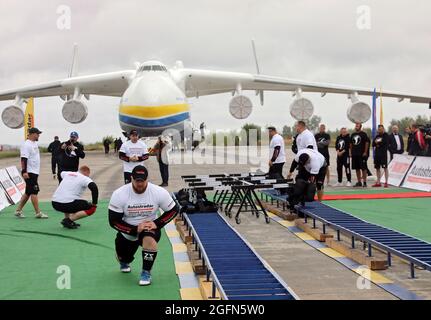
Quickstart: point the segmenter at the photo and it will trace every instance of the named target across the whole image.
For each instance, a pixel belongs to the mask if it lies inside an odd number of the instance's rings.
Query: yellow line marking
[[[176,272],[177,275],[187,273],[192,273],[194,272],[192,266],[190,262],[175,262],[175,266]]]
[[[187,247],[186,245],[182,243],[177,243],[179,244],[172,244],[173,251],[174,253],[187,252]]]
[[[326,255],[332,258],[335,258],[344,257],[346,256],[338,252],[331,248],[319,248],[320,251]]]
[[[295,226],[295,223],[292,221],[282,220],[284,221],[278,221],[278,223],[284,226],[289,227]]]
[[[119,113],[130,116],[135,116],[145,118],[158,118],[167,116],[171,116],[177,114],[190,111],[190,108],[188,104],[176,104],[172,105],[148,106],[133,106],[121,105],[119,108]]]
[[[201,293],[199,288],[181,288],[180,291],[181,299],[184,300],[203,300]]]
[[[301,239],[305,241],[308,240],[315,240],[314,238],[305,232],[299,232],[294,234],[299,237]]]
[[[178,237],[180,236],[178,232],[179,231],[173,230],[166,230],[166,232],[167,236],[171,238],[174,237]]]
[[[376,272],[364,267],[360,267],[356,269],[352,269],[352,270],[366,279],[374,283],[378,284],[393,283],[391,280]]]
[[[276,217],[277,215],[269,211],[267,211],[268,216],[271,217]]]

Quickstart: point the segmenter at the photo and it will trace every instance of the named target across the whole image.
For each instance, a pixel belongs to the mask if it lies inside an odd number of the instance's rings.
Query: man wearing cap
[[[91,216],[96,212],[97,202],[99,195],[99,191],[96,184],[90,178],[90,168],[86,166],[82,166],[79,170],[79,172],[63,171],[61,174],[62,181],[55,191],[52,197],[52,207],[57,211],[64,213],[64,218],[61,222],[64,228],[72,229],[82,226],[74,221]],[[88,186],[91,192],[92,201],[90,202],[80,198]]]
[[[276,128],[271,125],[268,129],[270,140],[271,138],[269,149],[270,147],[270,153],[269,168],[268,177],[274,179],[283,179],[282,171],[285,161],[286,156],[285,151],[285,145],[283,137],[279,134],[277,132]]]
[[[56,179],[57,175],[56,173],[58,164],[58,156],[59,150],[61,146],[61,143],[58,136],[54,136],[54,141],[49,144],[48,148],[48,152],[52,153],[51,154],[51,166],[52,170],[53,178]]]
[[[59,162],[58,179],[60,184],[62,180],[61,173],[63,171],[68,171],[77,172],[79,168],[79,159],[85,158],[84,146],[78,142],[79,136],[78,132],[73,131],[70,135],[70,139],[67,141],[62,143],[59,152]]]
[[[132,171],[135,167],[139,165],[143,165],[143,162],[148,159],[149,155],[148,148],[146,144],[143,141],[139,140],[139,136],[137,130],[131,130],[129,134],[129,138],[131,139],[124,143],[123,143],[119,151],[119,157],[123,162],[124,180],[125,184],[131,183],[131,175]]]
[[[124,273],[131,273],[130,263],[134,260],[134,256],[139,247],[142,246],[142,270],[139,282],[139,286],[151,285],[151,270],[157,255],[157,244],[161,236],[161,229],[177,215],[179,208],[168,192],[163,188],[148,182],[148,171],[144,166],[139,165],[134,167],[131,174],[132,182],[121,187],[114,191],[110,200],[109,207],[109,222],[111,227],[118,231],[115,241],[115,245],[117,257],[120,264],[120,271]],[[157,217],[157,212],[160,208],[164,213]]]
[[[40,189],[38,183],[38,178],[40,171],[40,155],[37,140],[38,142],[39,136],[42,132],[36,128],[31,128],[28,132],[28,137],[22,146],[20,151],[21,155],[21,159],[22,175],[26,184],[25,194],[24,192],[16,210],[15,215],[18,218],[25,218],[22,209],[30,198],[35,210],[35,217],[41,219],[48,218],[48,216],[40,211],[38,200],[38,194]]]

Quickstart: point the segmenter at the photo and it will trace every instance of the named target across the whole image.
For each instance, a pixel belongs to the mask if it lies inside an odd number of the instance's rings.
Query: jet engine
[[[17,105],[11,105],[3,110],[2,115],[1,115],[3,123],[8,127],[12,129],[18,129],[23,127],[24,125],[24,117],[25,119],[24,113],[21,107]]]
[[[229,111],[232,116],[237,119],[245,119],[249,117],[252,111],[253,107],[251,100],[247,97],[243,95],[235,95],[231,100],[229,104]]]
[[[82,102],[80,100],[72,99],[74,100],[70,100],[65,103],[62,109],[62,114],[64,119],[69,122],[73,124],[77,124],[83,122],[87,117],[88,113],[88,109],[86,105]]]
[[[368,121],[370,119],[372,111],[369,105],[365,103],[358,100],[352,99],[352,105],[348,108],[347,113],[347,117],[351,122],[356,123],[364,123]]]
[[[290,106],[290,113],[293,118],[299,121],[301,121],[309,119],[313,114],[314,110],[314,106],[312,102],[308,99],[300,96],[294,100]]]

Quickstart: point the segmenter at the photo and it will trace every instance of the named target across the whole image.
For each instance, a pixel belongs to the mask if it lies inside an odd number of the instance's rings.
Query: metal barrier
[[[372,246],[387,252],[387,257],[388,265],[391,266],[392,262],[392,254],[397,256],[410,262],[410,269],[411,277],[415,278],[415,265],[431,271],[431,244],[396,231],[367,222],[342,211],[318,202],[308,203],[304,206],[296,206],[296,209],[302,213],[306,222],[310,216],[313,220],[313,226],[316,226],[316,220],[322,222],[323,226],[323,233],[326,233],[326,226],[329,226],[337,232],[337,240],[340,240],[340,232],[351,237],[351,246],[355,249],[355,240],[357,239],[362,241],[368,245],[368,255],[372,257]]]

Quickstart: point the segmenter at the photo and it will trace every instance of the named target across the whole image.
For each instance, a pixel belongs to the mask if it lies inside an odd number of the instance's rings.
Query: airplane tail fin
[[[79,44],[75,43],[73,49],[72,63],[71,66],[68,77],[70,78],[76,76],[77,76],[78,72],[78,58],[77,60],[78,52],[78,45]]]
[[[251,40],[251,41],[254,58],[256,67],[257,74],[260,74],[260,70],[257,57],[255,45],[254,39]],[[260,99],[260,103],[263,107],[264,101],[264,91],[262,90],[256,90],[256,95],[259,95]]]

